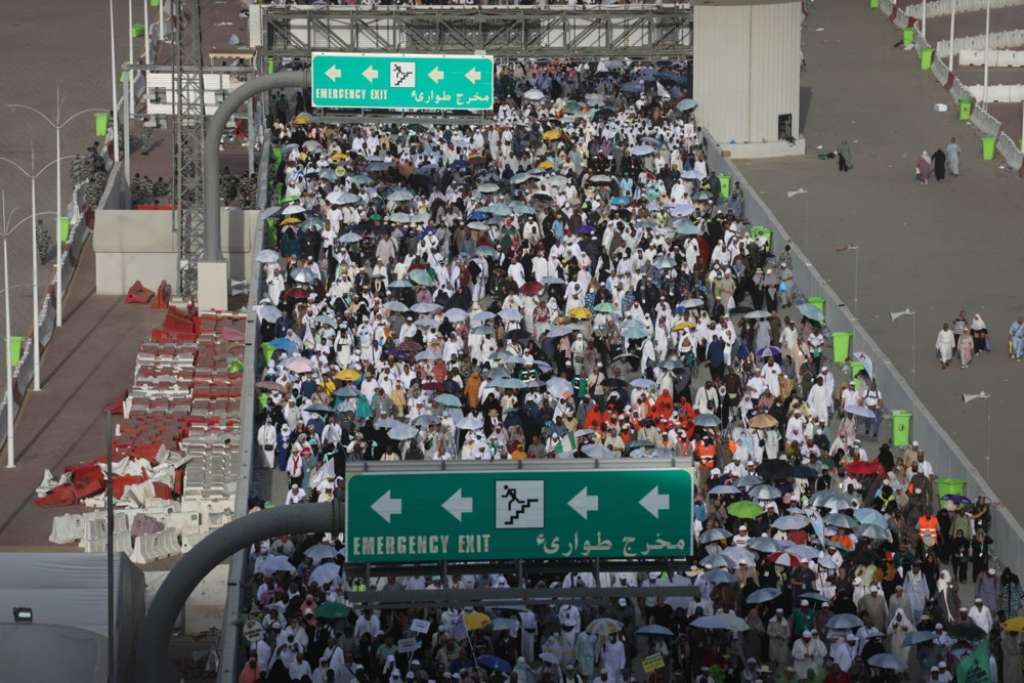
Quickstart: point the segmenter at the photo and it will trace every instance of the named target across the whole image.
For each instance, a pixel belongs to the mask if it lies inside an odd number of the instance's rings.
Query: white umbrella
[[[277,263],[281,257],[281,254],[275,250],[271,249],[264,249],[257,253],[256,260],[257,262],[263,264],[270,264]]]
[[[310,575],[309,582],[316,582],[318,585],[323,586],[333,582],[339,575],[341,571],[341,567],[337,564],[333,562],[326,562],[314,568]]]
[[[466,319],[469,315],[466,311],[460,308],[451,308],[444,313],[444,317],[453,322],[460,322]]]
[[[320,543],[309,548],[304,552],[305,556],[310,558],[315,562],[319,563],[327,559],[332,559],[336,558],[338,552],[335,547],[324,543]]]
[[[258,558],[255,564],[254,572],[266,575],[281,572],[285,572],[294,574],[296,570],[294,566],[289,562],[287,557],[283,555],[269,555],[261,559]]]
[[[275,306],[268,304],[264,304],[256,307],[256,312],[261,321],[264,321],[274,323],[282,317],[283,313]]]
[[[543,92],[535,88],[530,89],[523,93],[523,98],[530,101],[538,101],[546,98]]]
[[[388,437],[394,440],[399,441],[409,440],[413,438],[418,434],[418,430],[414,427],[403,423],[399,423],[391,427],[387,433]]]
[[[572,394],[573,390],[572,384],[566,379],[559,377],[553,377],[547,380],[546,386],[548,393],[557,398],[565,395],[566,394]]]
[[[314,370],[314,366],[311,360],[302,356],[295,356],[286,360],[284,364],[285,369],[298,374],[302,374],[311,372]]]
[[[286,216],[300,214],[306,212],[305,208],[298,204],[291,204],[283,209],[282,214]]]
[[[483,421],[481,418],[474,416],[466,416],[461,419],[455,424],[458,429],[469,431],[475,431],[483,428]]]

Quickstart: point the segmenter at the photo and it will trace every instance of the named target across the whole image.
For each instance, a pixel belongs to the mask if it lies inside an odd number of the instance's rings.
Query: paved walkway
[[[151,329],[159,324],[164,313],[145,306],[123,304],[121,297],[95,296],[95,261],[90,240],[83,254],[82,261],[65,305],[65,320],[42,358],[43,372],[43,391],[31,396],[16,425],[16,469],[0,469],[0,552],[20,546],[46,546],[54,516],[68,512],[71,508],[38,508],[32,501],[44,470],[48,468],[57,475],[68,465],[99,457],[105,450],[105,408],[110,402],[123,396],[133,377],[136,353]]]
[[[841,297],[853,300],[854,261],[834,248],[853,241],[861,244],[859,307],[861,322],[980,471],[985,474],[985,405],[976,402],[964,407],[959,394],[984,390],[991,394],[991,485],[1016,517],[1024,519],[1024,500],[1017,493],[1020,416],[1014,400],[1024,391],[1024,366],[1009,361],[1005,348],[1008,324],[1024,310],[1017,284],[1024,250],[1020,219],[1024,212],[1024,194],[1020,179],[980,159],[980,141],[973,130],[958,122],[952,106],[947,114],[932,112],[932,104],[949,100],[929,73],[918,70],[915,55],[892,47],[900,36],[887,20],[860,2],[816,2],[803,35],[807,66],[802,85],[810,99],[806,119],[807,156],[799,158],[742,162],[740,168]],[[940,370],[934,361],[934,339],[943,321],[951,321],[961,308],[982,314],[992,332],[994,353],[978,358],[969,369]],[[956,135],[963,149],[960,178],[922,186],[913,181],[914,162],[924,148],[931,152],[944,144]],[[833,150],[844,137],[851,141],[856,165],[852,173],[839,175],[833,162],[817,160],[818,146]],[[887,313],[910,306],[918,312],[917,375],[911,379],[910,322],[891,323]],[[786,191],[804,186],[810,194],[787,199]]]

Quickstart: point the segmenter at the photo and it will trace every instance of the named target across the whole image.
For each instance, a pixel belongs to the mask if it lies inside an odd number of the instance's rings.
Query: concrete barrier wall
[[[1002,48],[1010,48],[1024,45],[1024,30],[1012,30],[1008,31],[989,32],[989,49],[990,53],[994,50]],[[960,52],[964,50],[984,51],[985,43],[985,38],[984,34],[969,36],[955,37],[953,45],[955,51]],[[936,41],[935,48],[936,54],[944,58],[948,58],[950,46],[949,39]],[[915,18],[915,26],[917,21]]]
[[[1024,0],[937,0],[933,2],[928,2],[927,17],[949,16],[952,12],[955,5],[957,14],[965,12],[984,11],[988,1],[992,10],[1023,5]],[[922,9],[923,5],[919,3],[905,8],[904,12],[910,17],[920,19],[923,13]]]
[[[262,369],[262,354],[257,352],[259,348],[259,322],[255,312],[258,302],[262,299],[264,283],[260,269],[256,267],[253,258],[264,246],[264,231],[257,212],[257,228],[253,232],[249,262],[255,267],[251,268],[244,356],[244,371],[241,399],[241,454],[240,473],[237,487],[235,519],[248,514],[248,501],[252,488],[256,434],[255,421],[257,408],[255,384]],[[221,667],[218,677],[219,683],[236,683],[247,652],[247,647],[243,644],[239,619],[242,609],[248,604],[247,585],[251,575],[247,552],[241,550],[231,558],[227,577],[228,591],[224,610]],[[270,145],[264,144],[261,149],[258,175],[257,204],[261,212],[270,202],[269,180]],[[262,105],[255,108],[261,131],[264,121]],[[257,139],[269,139],[258,135]]]
[[[877,383],[889,410],[906,410],[912,413],[911,436],[920,443],[939,478],[948,477],[962,479],[967,483],[965,495],[972,498],[981,495],[997,501],[993,491],[964,453],[920,400],[868,333],[849,313],[846,306],[791,238],[751,185],[729,159],[723,157],[719,146],[705,129],[707,140],[707,158],[710,169],[729,174],[746,188],[746,218],[751,224],[768,226],[776,232],[775,252],[779,254],[786,243],[791,246],[791,266],[799,295],[805,297],[819,296],[825,300],[827,334],[830,339],[832,331],[846,331],[854,333],[850,348],[851,356],[858,352],[866,354],[873,363]],[[1024,567],[1024,529],[1004,506],[993,506],[991,535],[995,542],[994,553],[998,561],[1019,573]]]
[[[96,212],[94,245],[97,275],[97,293],[101,295],[124,295],[136,280],[152,290],[165,280],[173,285],[177,281],[178,248],[174,227],[175,211],[102,210]],[[232,280],[248,280],[252,269],[252,241],[260,211],[232,208],[221,208],[221,241],[224,253],[229,262],[229,275]]]
[[[989,67],[1013,68],[1018,67],[1024,67],[1024,50],[999,50],[989,49]],[[962,66],[984,66],[985,60],[985,49],[978,50],[964,49],[958,52],[958,63]]]
[[[1024,101],[1024,85],[988,85],[987,102],[996,102],[1011,103]],[[985,96],[985,89],[983,85],[970,85],[965,87],[974,100],[982,100]]]

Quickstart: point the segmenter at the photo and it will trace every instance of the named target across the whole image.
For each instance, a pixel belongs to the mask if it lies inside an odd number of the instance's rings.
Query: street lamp
[[[63,319],[62,312],[63,289],[62,274],[62,247],[61,228],[62,206],[61,138],[61,130],[78,117],[85,114],[104,111],[97,108],[84,109],[62,120],[61,115],[61,104],[60,87],[57,86],[57,102],[56,117],[52,119],[35,107],[22,104],[9,104],[7,107],[27,110],[36,114],[55,130],[56,136],[56,194],[55,241],[57,246],[56,271],[56,326],[61,328]]]
[[[986,409],[986,449],[985,453],[986,469],[986,480],[990,482],[990,439],[991,423],[990,400],[991,396],[983,390],[978,393],[972,394],[962,393],[962,401],[966,404],[979,399],[985,401]]]
[[[109,0],[109,31],[110,41],[112,104],[113,129],[112,133],[113,137],[113,159],[115,163],[120,162],[120,155],[118,135],[118,121],[117,90],[117,70],[115,44],[114,9],[114,0]]]
[[[951,75],[953,72],[955,49],[954,41],[955,33],[955,23],[957,4],[957,0],[952,0],[952,8],[950,20],[950,29],[949,50],[948,63],[947,68]]]
[[[62,157],[57,158],[36,171],[35,166],[34,144],[31,148],[32,173],[25,169],[18,163],[6,157],[0,156],[0,162],[4,162],[14,167],[30,180],[31,190],[31,215],[33,228],[31,232],[32,248],[33,312],[33,364],[34,368],[33,391],[39,391],[41,370],[40,359],[40,345],[39,304],[38,269],[39,257],[37,243],[37,237],[35,227],[37,223],[36,194],[36,179],[50,167],[61,161]],[[62,159],[68,159],[73,157],[67,156]]]
[[[912,377],[916,378],[916,312],[906,307],[903,311],[891,312],[890,315],[891,322],[894,322],[903,317],[909,316],[913,317],[911,352],[912,356]]]
[[[3,288],[5,319],[5,349],[6,353],[5,374],[6,394],[8,404],[6,414],[7,448],[7,457],[6,468],[15,468],[14,412],[13,407],[14,394],[13,389],[13,366],[14,360],[11,356],[11,334],[10,293],[7,240],[25,220],[25,218],[12,226],[10,222],[14,212],[13,208],[9,214],[6,210],[6,193],[0,193],[0,219],[2,223],[0,234],[3,244],[3,252],[4,284]]]
[[[805,253],[809,252],[810,235],[809,220],[809,193],[805,188],[801,187],[795,190],[787,191],[787,198],[791,199],[800,195],[805,195],[804,206],[805,248]]]
[[[854,317],[858,316],[859,292],[859,245],[855,244],[849,244],[836,249],[836,253],[850,252],[854,252],[855,260],[854,287],[853,307]]]

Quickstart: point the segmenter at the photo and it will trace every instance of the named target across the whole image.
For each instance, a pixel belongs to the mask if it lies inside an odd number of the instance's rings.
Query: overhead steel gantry
[[[307,58],[312,51],[459,53],[479,52],[508,58],[606,57],[647,59],[680,58],[692,55],[692,6],[688,3],[652,3],[646,4],[581,6],[556,4],[460,6],[288,6],[254,5],[250,6],[250,40],[266,57],[278,58]]]

